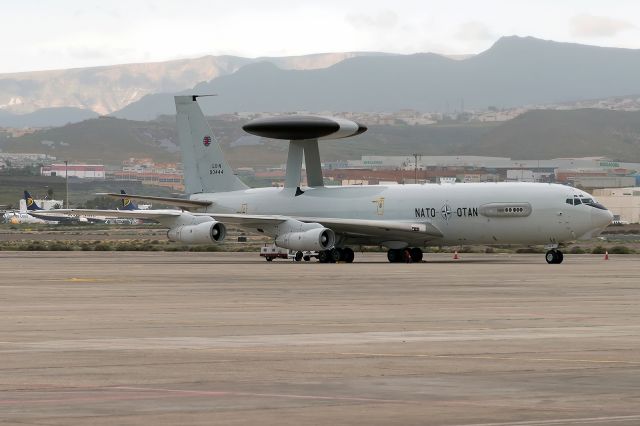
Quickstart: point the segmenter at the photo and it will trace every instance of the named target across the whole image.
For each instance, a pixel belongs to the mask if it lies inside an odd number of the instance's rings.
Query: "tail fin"
[[[121,199],[122,207],[121,205],[121,210],[139,210],[137,204],[133,202],[130,198],[123,198]],[[126,193],[124,190],[120,190],[121,194],[125,195]]]
[[[246,185],[235,176],[231,167],[225,160],[219,144],[215,138],[196,100],[198,96],[175,96],[177,116],[178,137],[181,147],[183,159],[185,188],[187,193],[220,192],[247,189]]]
[[[24,192],[24,198],[26,203],[27,211],[31,211],[44,210],[36,204],[34,200],[30,194],[26,189]]]

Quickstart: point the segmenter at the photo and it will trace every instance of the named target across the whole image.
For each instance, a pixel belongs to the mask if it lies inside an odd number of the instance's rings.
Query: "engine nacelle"
[[[275,241],[275,244],[280,247],[292,250],[307,251],[318,251],[330,249],[335,245],[335,233],[330,229],[322,227],[315,228],[305,231],[285,233],[277,237]]]
[[[167,236],[170,241],[188,244],[208,244],[224,240],[226,233],[226,228],[223,223],[215,221],[209,221],[198,224],[192,225],[183,225],[172,228],[167,232]]]

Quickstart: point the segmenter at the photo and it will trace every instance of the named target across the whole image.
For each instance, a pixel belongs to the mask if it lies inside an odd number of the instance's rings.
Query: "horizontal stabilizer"
[[[97,193],[96,195],[108,196],[121,199],[125,199],[125,198],[138,201],[148,201],[181,207],[186,209],[195,208],[201,208],[209,206],[214,203],[210,201],[194,200],[185,199],[181,198],[148,196],[112,193]]]

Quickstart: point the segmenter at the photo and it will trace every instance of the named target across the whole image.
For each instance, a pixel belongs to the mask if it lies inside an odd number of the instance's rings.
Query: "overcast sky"
[[[283,56],[336,51],[380,51],[401,53],[432,52],[450,54],[477,53],[486,49],[502,35],[517,35],[606,46],[640,48],[640,1],[634,0],[374,0],[265,1],[233,0],[125,0],[0,0],[0,73],[166,60],[201,56],[207,54],[228,54],[244,56]]]

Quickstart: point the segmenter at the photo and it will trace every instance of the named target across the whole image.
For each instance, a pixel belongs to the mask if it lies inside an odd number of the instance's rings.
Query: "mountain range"
[[[445,112],[454,110],[546,104],[640,93],[640,50],[589,46],[513,36],[501,38],[487,51],[463,60],[456,60],[434,54],[352,57],[326,68],[310,70],[283,70],[272,63],[262,62],[246,65],[234,73],[218,77],[182,93],[217,93],[219,97],[202,99],[201,104],[206,114],[214,114],[241,111],[283,112],[290,111],[396,111],[404,109]],[[174,113],[172,94],[151,94],[113,114],[119,117],[133,119],[151,119],[160,114]]]
[[[161,114],[175,114],[172,98],[174,94],[219,94],[217,98],[202,98],[201,103],[207,115],[240,111],[282,112],[293,111],[395,111],[406,109],[434,112],[448,112],[461,110],[538,105],[627,95],[640,93],[640,50],[600,47],[512,36],[501,38],[487,50],[477,55],[455,59],[431,53],[400,55],[366,52],[333,53],[279,58],[246,58],[231,56],[213,56],[156,63],[119,65],[89,68],[0,75],[0,125],[8,126],[36,122],[40,125],[58,125],[62,116],[70,123],[88,118],[87,111],[135,120],[150,120]],[[37,120],[14,115],[38,111],[47,108]],[[76,108],[57,112],[57,108]]]
[[[0,74],[0,110],[17,114],[30,113],[43,108],[69,107],[93,111],[97,114],[107,114],[118,110],[150,93],[173,92],[188,89],[201,82],[208,81],[222,75],[233,73],[245,65],[257,62],[269,62],[282,69],[313,69],[327,67],[345,59],[363,54],[356,52],[328,53],[286,57],[272,57],[250,58],[231,56],[206,56],[198,58],[151,63],[130,64],[60,70]]]

